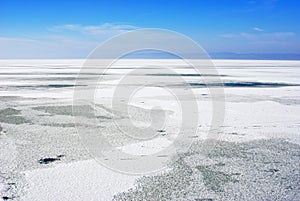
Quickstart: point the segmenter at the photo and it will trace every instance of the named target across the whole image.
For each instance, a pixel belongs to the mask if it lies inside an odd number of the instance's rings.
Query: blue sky
[[[90,0],[82,1],[60,1],[56,0],[48,1],[29,0],[25,1],[9,0],[0,0],[0,58],[83,58],[99,44],[110,37],[128,30],[140,28],[161,28],[168,29],[182,33],[193,39],[209,52],[261,53],[300,53],[300,1],[294,0],[248,0],[196,0],[192,1],[162,0],[152,0],[94,1]]]

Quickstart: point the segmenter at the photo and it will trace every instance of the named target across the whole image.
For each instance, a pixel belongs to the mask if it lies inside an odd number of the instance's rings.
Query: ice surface
[[[96,116],[86,115],[86,106],[77,108],[80,122],[76,130],[72,113],[72,103],[74,86],[84,60],[0,60],[0,190],[1,196],[21,200],[110,200],[116,195],[115,199],[132,200],[152,199],[151,192],[175,200],[174,196],[185,195],[190,197],[176,197],[180,200],[187,199],[230,199],[251,200],[267,198],[297,200],[296,178],[299,178],[299,169],[295,161],[299,161],[300,99],[300,61],[216,60],[214,62],[225,86],[226,106],[224,123],[217,139],[221,143],[216,151],[211,153],[211,158],[203,161],[195,150],[184,155],[185,162],[180,161],[169,166],[174,170],[161,176],[143,178],[121,174],[101,166],[87,150],[82,143],[77,131],[82,131],[87,134],[92,134],[97,131],[110,136],[111,143],[125,152],[137,154],[149,154],[166,147],[176,136],[181,115],[180,107],[170,93],[154,87],[139,91],[129,104],[135,110],[149,112],[153,106],[159,106],[166,110],[169,122],[163,132],[158,132],[159,138],[142,142],[117,135],[110,132],[114,123],[112,119],[111,101],[115,87],[123,76],[134,69],[141,67],[148,69],[146,76],[166,79],[175,76],[167,74],[162,75],[152,74],[151,68],[163,66],[171,68],[189,83],[195,83],[192,90],[196,95],[199,111],[199,127],[195,139],[201,140],[205,139],[212,118],[211,97],[200,76],[195,75],[195,71],[182,61],[178,60],[123,60],[115,65],[115,69],[110,69],[104,81],[97,87],[94,103],[96,103]],[[38,162],[41,158],[56,157],[60,155],[65,156],[48,164],[42,164]],[[123,113],[116,111],[117,116],[116,121],[121,122]],[[87,81],[94,78],[94,74],[83,76]],[[183,93],[181,97],[187,104],[190,100]],[[96,127],[92,122],[95,118],[100,122]],[[79,90],[87,90],[89,86],[80,86]],[[170,87],[182,87],[181,82]],[[143,122],[136,122],[136,125],[144,126]],[[139,187],[135,189],[134,184],[137,180]],[[214,78],[209,75],[202,75],[210,79]],[[175,186],[160,186],[164,184]],[[272,188],[277,189],[273,193]]]

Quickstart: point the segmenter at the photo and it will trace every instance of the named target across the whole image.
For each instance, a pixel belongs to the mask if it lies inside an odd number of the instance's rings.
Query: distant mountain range
[[[208,53],[211,58],[214,59],[231,59],[252,60],[300,60],[300,52],[299,54],[279,53],[243,53],[223,52],[211,52],[213,53]],[[142,51],[130,54],[124,58],[137,59],[178,59],[178,57],[174,55],[168,53],[149,50],[145,51]],[[195,59],[201,58],[201,55],[194,54],[190,54],[190,58]]]
[[[279,53],[251,53],[243,54],[228,52],[217,52],[215,53],[209,53],[210,57],[213,59],[240,59],[259,60],[300,60],[300,53],[298,54]]]

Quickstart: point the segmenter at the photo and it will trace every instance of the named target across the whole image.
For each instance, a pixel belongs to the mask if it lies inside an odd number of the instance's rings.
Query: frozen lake
[[[124,60],[116,64],[113,69],[105,72],[105,81],[96,89],[94,103],[99,109],[99,113],[92,117],[85,113],[86,106],[78,107],[78,112],[76,116],[77,128],[75,126],[72,107],[74,88],[83,60],[0,60],[0,194],[3,199],[31,200],[177,200],[300,200],[299,189],[300,131],[300,61],[216,60],[214,61],[224,87],[225,97],[225,119],[216,139],[211,139],[215,146],[203,160],[198,153],[211,123],[211,97],[201,77],[214,80],[214,75],[198,75],[181,60],[143,60]],[[182,77],[192,87],[199,109],[199,126],[194,142],[190,150],[182,154],[179,160],[171,162],[166,171],[144,177],[119,173],[101,166],[86,149],[77,132],[91,134],[99,131],[107,135],[113,144],[125,152],[143,155],[169,146],[176,137],[176,131],[180,116],[180,106],[167,92],[158,90],[155,86],[138,92],[129,105],[135,111],[150,111],[152,107],[158,106],[167,111],[170,117],[165,129],[158,131],[158,141],[149,140],[142,143],[136,140],[129,140],[111,133],[113,127],[111,105],[114,88],[125,74],[139,67],[146,69],[147,74],[141,75],[131,75],[133,80],[138,76],[142,76],[153,79],[171,79],[176,76]],[[152,73],[151,68],[161,66],[173,69],[176,74],[160,74]],[[77,90],[85,91],[90,86],[80,85]],[[94,79],[96,75],[88,74],[82,79]],[[181,83],[175,83],[171,88],[182,88]],[[220,83],[211,83],[209,87],[221,87]],[[95,117],[101,122],[98,126],[92,123]],[[138,118],[136,122],[140,127],[145,125]],[[190,99],[184,99],[184,93],[181,99],[188,103]],[[114,111],[121,117],[121,111]],[[118,120],[122,125],[122,118]]]

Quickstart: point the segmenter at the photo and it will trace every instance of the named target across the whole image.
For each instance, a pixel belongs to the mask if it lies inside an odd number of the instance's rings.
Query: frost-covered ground
[[[0,194],[3,200],[118,200],[300,200],[300,179],[299,175],[300,147],[300,61],[246,61],[218,60],[214,61],[225,87],[226,105],[225,120],[217,139],[206,141],[205,145],[211,143],[214,147],[203,160],[201,152],[203,145],[203,136],[209,128],[211,117],[210,95],[198,76],[182,61],[174,60],[127,60],[117,64],[120,68],[107,71],[107,81],[97,89],[95,102],[99,109],[96,117],[102,124],[93,125],[91,119],[96,118],[85,113],[88,106],[77,106],[76,120],[80,120],[76,130],[72,113],[72,100],[75,81],[83,60],[1,60],[0,65]],[[121,174],[106,168],[101,165],[88,153],[77,132],[93,133],[97,130],[109,135],[112,142],[122,150],[129,153],[150,153],[158,149],[162,149],[170,144],[176,135],[167,135],[175,131],[181,108],[168,93],[150,88],[139,93],[132,101],[130,107],[135,111],[148,111],[154,106],[161,106],[171,114],[171,122],[164,132],[159,133],[158,141],[140,142],[126,139],[109,132],[109,128],[113,126],[110,104],[113,88],[118,82],[119,76],[131,71],[135,66],[143,66],[147,68],[154,66],[166,66],[175,69],[187,82],[191,83],[199,105],[199,128],[197,138],[189,151],[180,155],[180,159],[171,163],[167,171],[145,177]],[[157,75],[149,73],[148,77],[171,77],[175,75]],[[85,90],[85,85],[79,89]],[[90,74],[87,79],[94,76]]]

